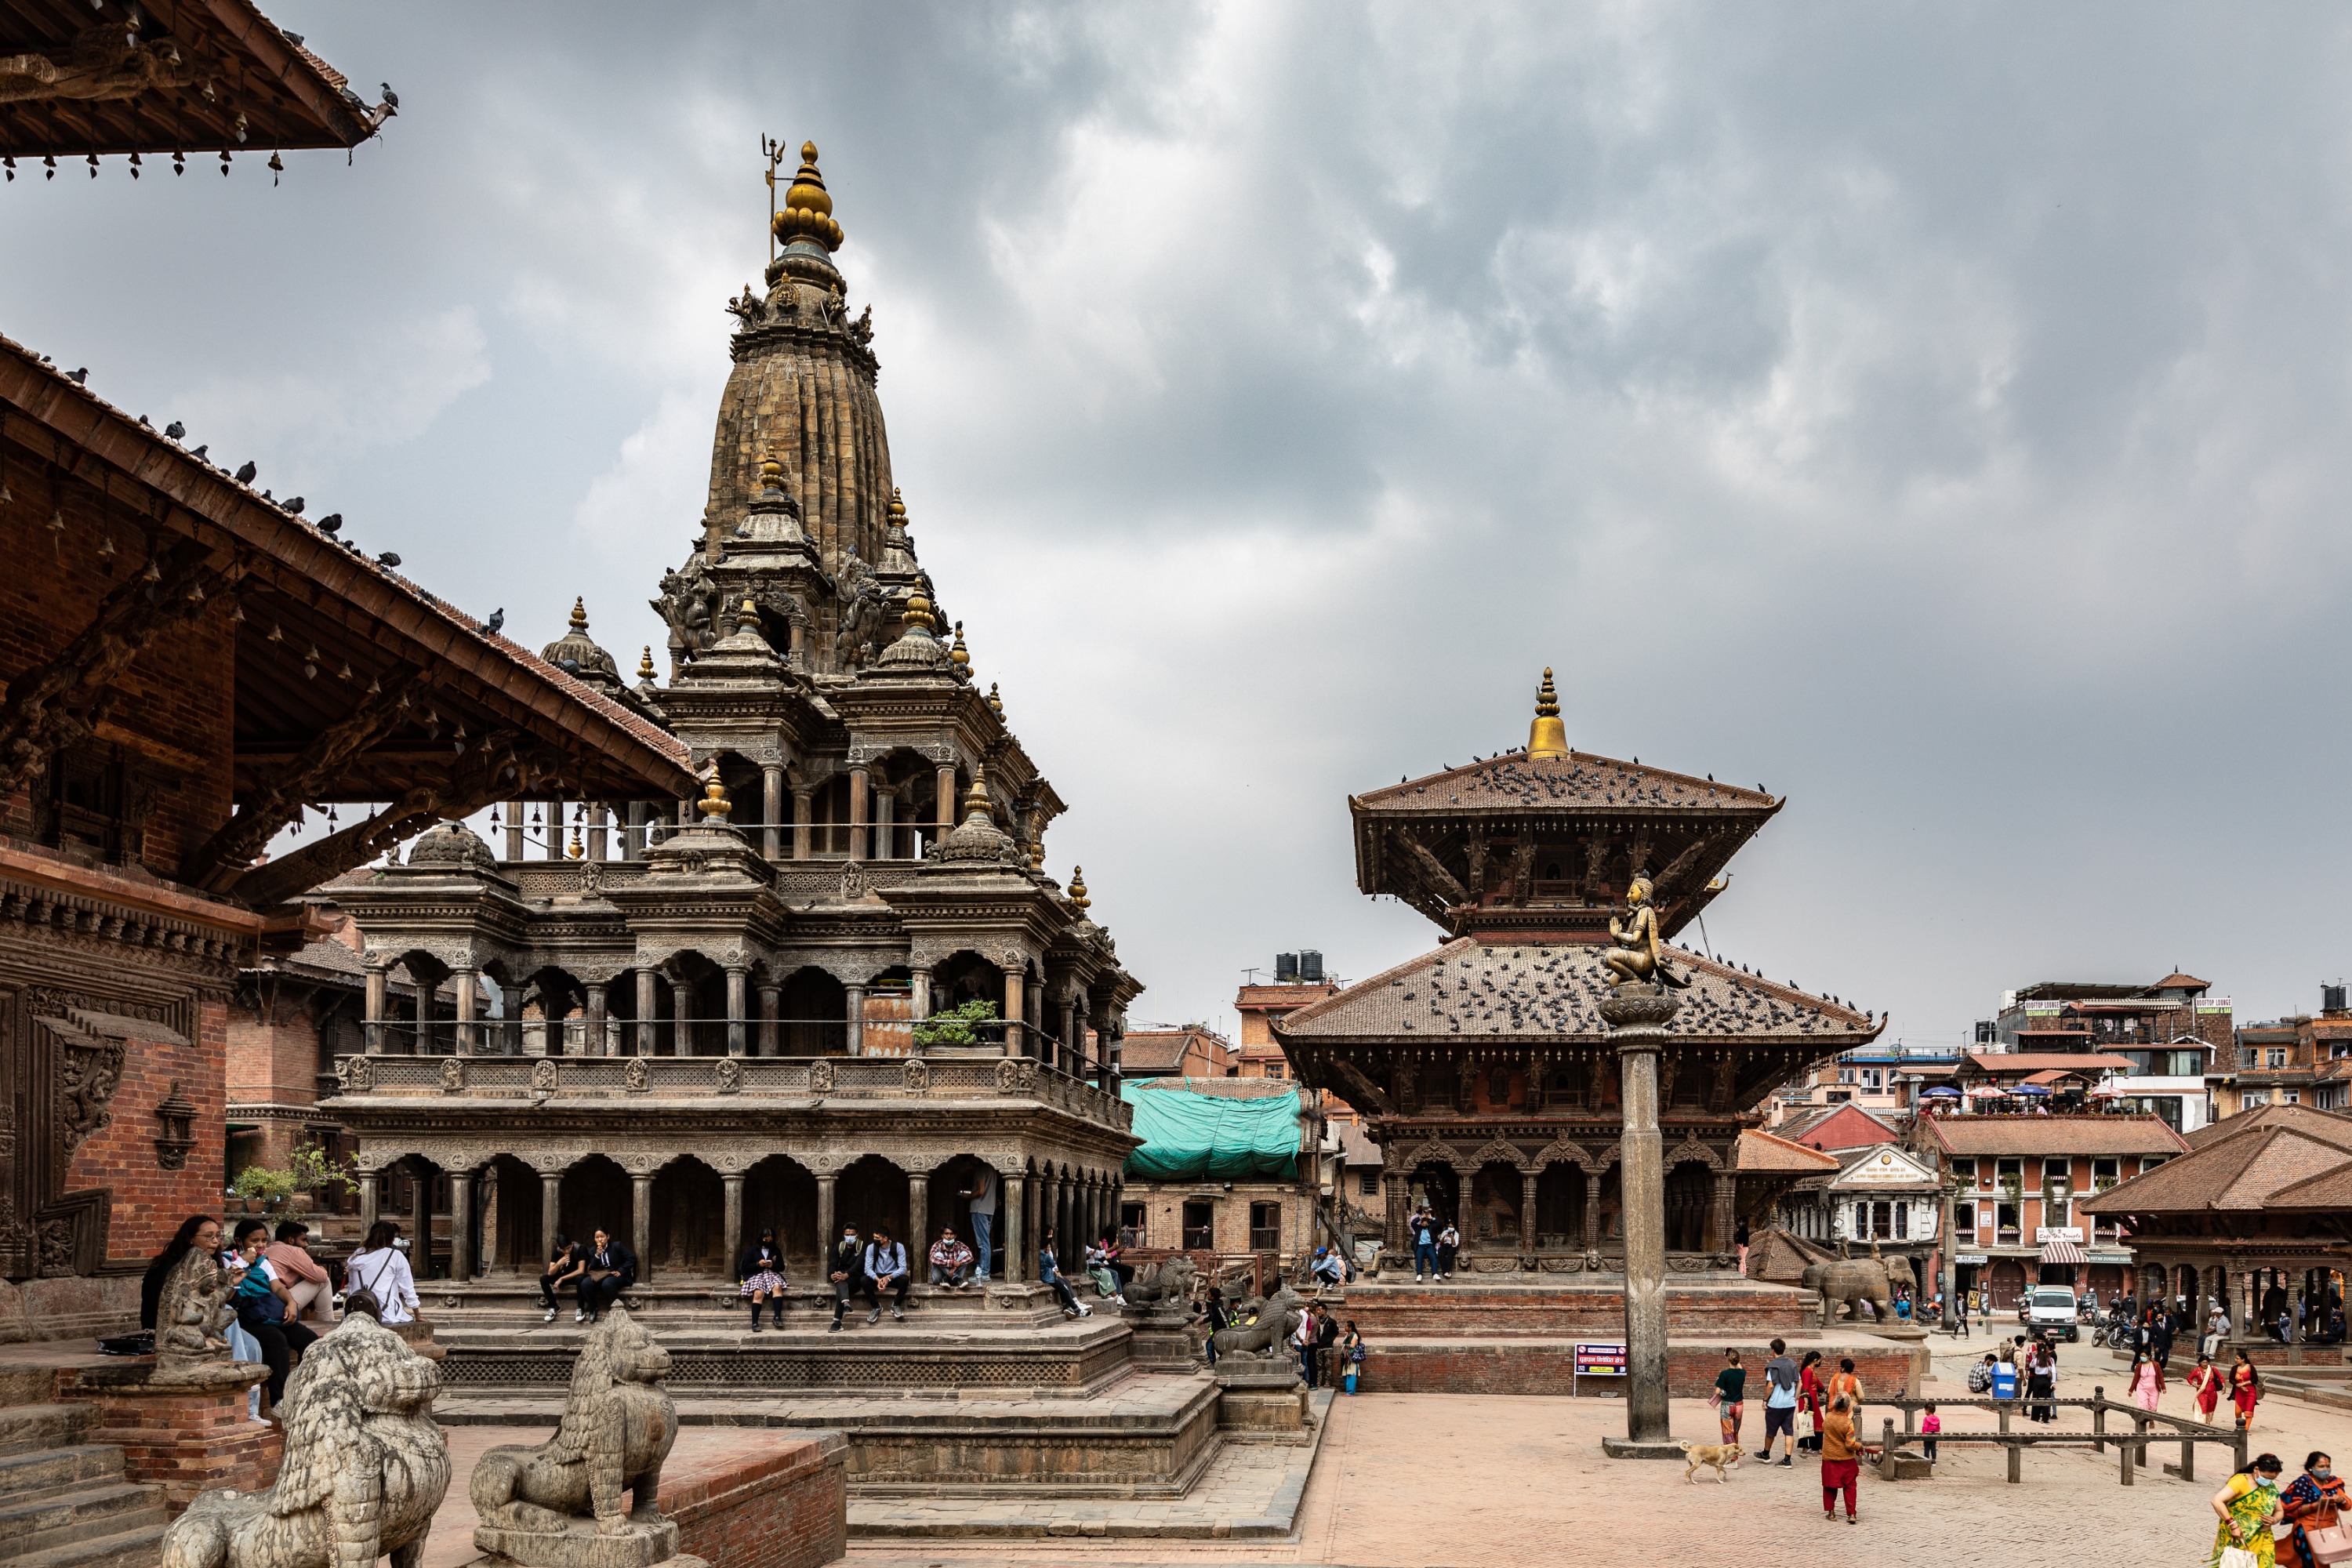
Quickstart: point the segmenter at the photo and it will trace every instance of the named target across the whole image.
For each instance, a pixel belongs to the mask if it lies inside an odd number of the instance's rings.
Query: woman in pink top
[[[2165,1385],[2165,1381],[2161,1365],[2143,1352],[2136,1353],[2128,1384],[2135,1401],[2143,1411],[2157,1412]]]

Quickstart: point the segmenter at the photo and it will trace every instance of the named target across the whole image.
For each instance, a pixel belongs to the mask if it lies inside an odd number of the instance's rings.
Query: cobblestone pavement
[[[1017,1563],[1325,1563],[1367,1568],[1459,1568],[1635,1558],[1648,1568],[1718,1568],[1728,1560],[1783,1562],[1833,1553],[1895,1568],[2011,1568],[2089,1549],[2103,1558],[2190,1568],[2207,1555],[2214,1522],[2207,1502],[2226,1471],[2220,1448],[2200,1447],[2195,1484],[2163,1476],[2157,1463],[2179,1454],[2158,1447],[2129,1491],[2119,1486],[2116,1457],[2067,1448],[2028,1453],[2021,1485],[2006,1485],[1998,1449],[1947,1447],[1934,1480],[1886,1484],[1864,1475],[1860,1525],[1822,1521],[1817,1460],[1785,1469],[1747,1462],[1723,1486],[1705,1478],[1687,1489],[1680,1465],[1606,1461],[1598,1451],[1601,1436],[1622,1430],[1622,1406],[1615,1401],[1502,1396],[1366,1394],[1335,1403],[1294,1541],[1267,1544],[1103,1540],[1001,1543],[856,1541],[849,1554],[854,1568],[1000,1568]],[[2278,1397],[2257,1410],[2254,1441],[2297,1467],[2313,1447],[2352,1456],[2352,1415]],[[2061,1348],[2059,1394],[2084,1397],[2095,1382],[2119,1394],[2125,1365],[2083,1344]],[[1931,1344],[1935,1373],[1922,1393],[1964,1394],[1965,1365],[1987,1345],[1984,1338]],[[1687,1436],[1712,1431],[1710,1413],[1697,1401],[1675,1402],[1674,1429]],[[2195,1415],[2184,1387],[2176,1381],[2161,1404],[2167,1414]],[[1990,1414],[1948,1412],[1951,1429],[1992,1424]],[[1760,1436],[1760,1415],[1751,1403],[1745,1435]]]

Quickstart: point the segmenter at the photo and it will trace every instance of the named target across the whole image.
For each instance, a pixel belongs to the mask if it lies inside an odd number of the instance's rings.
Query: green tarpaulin
[[[1245,1097],[1153,1086],[1154,1080],[1130,1080],[1120,1085],[1122,1098],[1134,1107],[1133,1132],[1145,1142],[1127,1157],[1126,1174],[1142,1181],[1220,1180],[1296,1177],[1300,1134],[1298,1090],[1295,1088]]]

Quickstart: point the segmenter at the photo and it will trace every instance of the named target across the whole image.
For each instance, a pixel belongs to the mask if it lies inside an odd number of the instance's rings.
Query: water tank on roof
[[[2346,1010],[2347,985],[2340,982],[2330,984],[2323,984],[2322,991],[2323,995],[2322,1011],[2326,1014],[2339,1014]]]
[[[1317,950],[1301,950],[1297,956],[1297,979],[1303,983],[1320,983],[1323,979],[1322,954]]]
[[[1276,984],[1295,983],[1298,975],[1298,955],[1294,952],[1283,952],[1276,954],[1275,979]]]

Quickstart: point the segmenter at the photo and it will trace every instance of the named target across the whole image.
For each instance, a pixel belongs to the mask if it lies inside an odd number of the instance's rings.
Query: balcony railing
[[[912,1017],[868,1015],[861,1018],[737,1018],[666,1015],[644,1020],[614,1015],[594,1017],[577,1015],[561,1019],[437,1016],[426,1022],[389,1018],[366,1025],[371,1056],[521,1058],[847,1056],[901,1058],[916,1053]],[[1063,1069],[1100,1068],[1066,1048],[1058,1034],[1029,1022],[988,1020],[970,1025],[975,1044],[996,1053],[1027,1057]],[[868,1006],[887,1004],[887,996],[869,999]]]
[[[1133,1111],[1114,1094],[1031,1057],[1003,1055],[1000,1049],[968,1047],[898,1057],[627,1056],[435,1056],[362,1054],[337,1059],[341,1095],[385,1099],[608,1101],[623,1103],[720,1098],[932,1103],[1007,1099],[1037,1101],[1115,1128],[1130,1126]]]

